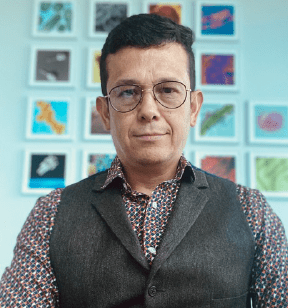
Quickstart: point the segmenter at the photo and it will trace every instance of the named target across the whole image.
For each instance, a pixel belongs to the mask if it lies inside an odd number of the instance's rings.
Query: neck
[[[159,184],[163,182],[175,178],[176,172],[180,157],[177,161],[164,163],[165,164],[160,164],[150,165],[146,164],[134,166],[129,164],[122,163],[124,168],[124,173],[127,181],[130,185],[132,189],[138,192],[144,193],[150,196],[152,195],[152,193]]]

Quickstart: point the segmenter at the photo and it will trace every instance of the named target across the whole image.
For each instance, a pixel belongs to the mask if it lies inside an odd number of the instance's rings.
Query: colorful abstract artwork
[[[252,156],[251,164],[252,162],[252,186],[262,192],[267,196],[288,196],[288,155],[283,155],[279,154],[275,155],[258,155],[256,154]]]
[[[201,141],[237,141],[236,121],[237,119],[236,104],[232,103],[222,104],[224,103],[209,103],[205,102],[201,108],[197,124],[195,130],[195,139]]]
[[[68,98],[63,100],[59,99],[35,99],[31,98],[29,102],[29,106],[28,111],[29,115],[28,117],[27,134],[27,138],[50,139],[68,139],[71,137],[70,130],[70,122],[69,118],[70,108],[70,102]]]
[[[196,154],[196,166],[204,170],[217,176],[231,180],[231,181],[236,182],[236,159],[237,159],[235,155],[208,155],[197,153]]]
[[[105,170],[109,168],[110,168],[111,164],[114,159],[116,155],[117,154],[106,154],[108,153],[103,154],[85,153],[84,158],[85,159],[84,164],[84,169],[83,178],[90,176],[94,174]]]
[[[201,58],[201,66],[202,70],[201,73],[201,81],[202,85],[235,85],[234,74],[235,67],[234,64],[234,55],[225,55],[207,54],[203,54]]]
[[[234,35],[234,22],[233,24],[234,16],[234,6],[226,6],[218,5],[220,6],[212,5],[206,5],[202,7],[202,27],[201,31],[202,35]]]
[[[65,37],[74,35],[74,18],[75,5],[74,1],[60,1],[62,0],[51,1],[37,0],[36,3],[35,17],[35,22],[33,26],[33,32],[35,36],[58,36]]]
[[[250,142],[267,143],[271,142],[274,143],[288,143],[288,103],[270,102],[265,103],[257,102],[251,102],[250,105],[251,106],[249,111],[251,120],[250,122],[252,126],[250,138]]]
[[[237,9],[235,3],[231,2],[221,3],[211,3],[203,1],[198,1],[196,5],[197,7],[196,35],[198,39],[225,39],[223,40],[236,39],[237,37],[237,24],[236,11]]]
[[[86,99],[86,109],[85,130],[85,139],[111,139],[110,131],[106,130],[102,121],[101,117],[96,108],[96,98],[94,97],[90,97]]]

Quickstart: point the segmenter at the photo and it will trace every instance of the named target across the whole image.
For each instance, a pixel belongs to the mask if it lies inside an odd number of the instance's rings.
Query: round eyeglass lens
[[[185,85],[179,82],[173,81],[171,82],[163,82],[155,85],[154,88],[154,93],[157,100],[164,106],[168,108],[176,108],[180,106],[185,101],[186,97],[186,89]]]
[[[114,88],[110,91],[110,101],[112,105],[116,110],[124,112],[129,111],[135,108],[135,107],[139,102],[141,98],[141,94],[142,90],[140,86],[134,85],[122,85]]]

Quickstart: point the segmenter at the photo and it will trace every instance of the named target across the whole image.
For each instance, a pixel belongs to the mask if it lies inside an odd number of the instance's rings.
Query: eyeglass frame
[[[143,96],[143,92],[144,92],[150,89],[144,89],[138,84],[125,84],[121,85],[118,85],[114,87],[110,90],[108,95],[104,96],[110,104],[113,109],[118,112],[122,113],[126,113],[134,110],[139,105],[142,100]],[[153,83],[152,91],[154,98],[159,104],[165,108],[170,109],[176,109],[182,106],[185,102],[187,97],[187,93],[188,91],[193,92],[193,90],[191,89],[186,89],[186,85],[179,81],[167,80],[168,81],[164,81],[154,84]],[[154,92],[154,88],[158,85],[167,82],[174,82],[182,84],[185,88],[185,97],[183,102],[178,106],[174,108],[171,108],[163,105],[156,97]],[[131,110],[125,111],[120,111],[115,108],[111,102],[110,97],[110,93],[116,88],[121,86],[136,86],[140,88],[141,90],[141,95],[139,101]],[[146,85],[144,84],[143,84],[141,85]]]

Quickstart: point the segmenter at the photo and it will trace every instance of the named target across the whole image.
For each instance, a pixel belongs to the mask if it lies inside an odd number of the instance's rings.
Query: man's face
[[[107,65],[108,75],[107,89],[108,93],[113,87],[127,83],[141,85],[144,91],[141,103],[132,111],[125,113],[116,112],[109,104],[109,111],[107,108],[107,103],[105,98],[97,98],[97,109],[100,113],[107,130],[110,130],[117,153],[124,166],[127,164],[131,166],[148,165],[163,163],[174,163],[179,160],[187,139],[190,126],[194,126],[202,103],[202,93],[198,91],[191,93],[188,91],[185,103],[177,109],[168,109],[159,104],[154,98],[152,91],[152,85],[166,80],[183,82],[188,90],[190,85],[188,58],[186,51],[180,44],[174,43],[169,43],[159,47],[153,47],[146,49],[131,47],[127,47],[120,50],[116,53],[108,56],[106,61]]]

